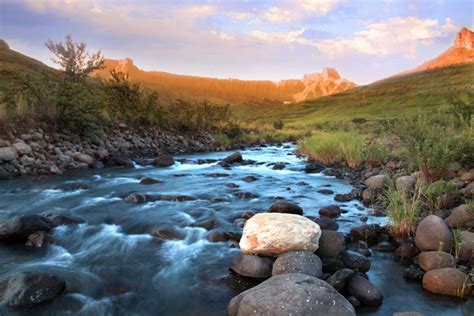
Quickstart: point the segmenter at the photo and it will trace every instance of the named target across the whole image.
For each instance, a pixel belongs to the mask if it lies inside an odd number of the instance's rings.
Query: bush
[[[283,121],[280,118],[280,120],[273,122],[273,127],[278,130],[279,130],[283,129],[284,125]]]
[[[443,198],[444,194],[454,198],[458,197],[460,193],[456,185],[452,182],[441,180],[439,180],[434,182],[430,183],[423,181],[418,181],[417,185],[422,194],[423,207],[428,214],[432,214],[438,212],[442,208]]]
[[[388,149],[385,145],[378,143],[374,141],[369,143],[363,148],[362,155],[363,159],[373,168],[378,167],[387,163],[390,157],[390,153]]]

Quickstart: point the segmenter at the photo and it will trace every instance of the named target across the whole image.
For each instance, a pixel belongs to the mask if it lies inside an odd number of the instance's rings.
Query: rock
[[[148,194],[137,193],[133,193],[124,198],[127,202],[139,204],[158,200],[158,198],[150,195]]]
[[[240,152],[236,152],[228,156],[222,160],[224,163],[229,164],[239,163],[243,161],[243,158]]]
[[[341,259],[329,257],[324,257],[322,258],[323,266],[323,273],[327,273],[332,274],[336,272],[341,269],[343,269],[346,267],[345,266]]]
[[[103,149],[100,149],[96,151],[95,154],[96,157],[102,160],[106,160],[108,158],[109,154],[107,150]]]
[[[372,306],[378,306],[382,303],[383,299],[383,295],[377,287],[365,278],[359,275],[354,275],[349,281],[347,285],[347,291],[352,295],[358,299],[363,305]]]
[[[372,247],[373,250],[381,252],[394,252],[395,250],[394,246],[390,243],[386,241],[385,241],[380,242],[380,243],[373,246]]]
[[[455,267],[455,259],[451,254],[439,251],[430,251],[428,252],[423,252],[419,254],[418,258],[419,262],[419,266],[426,272],[431,270],[450,267]]]
[[[342,212],[338,205],[331,205],[330,206],[326,206],[322,208],[319,210],[319,214],[325,216],[332,218],[338,217],[341,213]]]
[[[224,231],[219,229],[215,229],[215,230],[210,231],[207,236],[207,240],[211,242],[223,242],[227,241],[227,237],[225,235]]]
[[[240,185],[230,182],[232,183],[228,183],[224,185],[227,187],[232,188],[238,188],[239,186]]]
[[[468,275],[454,268],[443,268],[429,271],[423,277],[422,285],[424,289],[434,293],[451,296],[463,297],[467,298],[471,295],[472,285],[469,279]]]
[[[252,255],[241,254],[232,264],[231,270],[238,274],[242,276],[254,278],[261,279],[269,278],[272,274],[272,270],[273,260],[269,258]]]
[[[52,227],[57,227],[63,225],[71,225],[84,223],[84,220],[78,218],[74,218],[58,214],[51,213],[46,215],[46,217],[49,221],[51,223]]]
[[[209,177],[216,178],[225,177],[229,177],[230,175],[226,173],[219,173],[215,172],[217,173],[209,173],[204,176]]]
[[[272,170],[283,170],[285,167],[286,166],[285,163],[277,163],[273,165]]]
[[[155,231],[152,232],[151,235],[157,238],[164,240],[180,240],[185,239],[186,235],[184,232],[175,228],[164,228],[166,229],[162,229]]]
[[[474,169],[472,169],[468,171],[461,175],[460,180],[463,181],[470,182],[474,181]]]
[[[350,295],[345,298],[352,304],[354,308],[356,308],[360,307],[361,304],[359,300],[355,297],[351,295]]]
[[[51,165],[49,169],[49,172],[52,174],[61,175],[62,173],[61,169],[59,169],[59,167],[55,165]]]
[[[332,315],[343,316],[356,315],[353,306],[340,294],[325,281],[307,275],[295,273],[277,275],[233,298],[228,305],[227,310],[227,316],[266,315],[278,316],[289,315]]]
[[[374,245],[378,243],[379,235],[381,232],[381,227],[377,224],[365,224],[367,225],[362,225],[357,227],[353,227],[350,232],[350,235],[353,241],[361,241],[366,242],[369,246]]]
[[[306,274],[318,278],[322,278],[323,273],[322,270],[322,263],[321,259],[312,252],[304,251],[289,251],[278,256],[273,265],[272,276],[280,274],[291,273],[297,273]]]
[[[472,260],[474,256],[474,232],[462,231],[459,235],[460,245],[459,258],[463,261],[468,262]]]
[[[414,258],[417,254],[418,256],[419,251],[418,249],[413,241],[407,241],[403,243],[395,250],[395,254],[402,259],[406,260],[410,260]]]
[[[154,162],[153,160],[153,165],[156,167],[169,167],[175,164],[174,158],[170,155],[164,154],[166,155],[161,155],[155,158]]]
[[[242,181],[247,182],[253,182],[258,180],[258,178],[254,176],[247,176],[243,178],[242,177]]]
[[[24,273],[19,273],[0,283],[0,303],[14,308],[31,307],[41,303],[49,302],[53,300],[64,292],[66,287],[65,281],[59,277],[48,274],[35,274],[26,272]]]
[[[18,155],[17,152],[17,150],[13,147],[2,147],[4,148],[0,148],[0,161],[8,162],[16,159]]]
[[[446,224],[443,219],[438,216],[434,215],[429,215],[422,220],[418,225],[416,231],[416,235],[415,240],[417,248],[421,251],[436,251],[440,250],[445,252],[449,252],[453,245],[453,237],[450,230]]]
[[[29,237],[28,235],[28,240],[26,244],[28,246],[30,246],[38,248],[42,248],[45,243],[45,232],[41,231],[33,233]]]
[[[0,180],[10,180],[13,176],[14,175],[7,170],[7,169],[0,165]]]
[[[258,195],[250,192],[237,192],[233,194],[235,195],[234,196],[238,197],[242,199],[253,199],[258,197]]]
[[[317,223],[323,231],[324,230],[332,230],[337,231],[339,228],[339,226],[334,220],[323,216],[318,218],[313,218],[313,221]]]
[[[355,270],[362,272],[366,272],[370,270],[370,266],[371,266],[369,259],[368,259],[364,256],[356,252],[348,250],[341,257],[342,260],[345,266],[350,269]]]
[[[282,201],[283,202],[278,202],[273,204],[269,209],[268,212],[275,213],[284,213],[302,215],[303,213],[303,209],[299,206],[293,203]]]
[[[354,270],[348,269],[341,269],[329,277],[326,281],[339,292],[343,292],[345,288],[347,283],[355,274]]]
[[[18,143],[14,143],[12,146],[19,154],[24,155],[31,154],[32,150],[30,146],[27,144],[23,142],[16,142]]]
[[[45,217],[34,214],[29,214],[25,215],[20,215],[13,218],[5,222],[0,224],[0,240],[24,241],[32,234],[38,231],[50,231],[52,228],[52,223]]]
[[[414,190],[415,186],[415,184],[417,180],[415,176],[402,176],[398,178],[397,178],[395,184],[396,182],[396,187],[398,191],[407,192],[411,192]]]
[[[410,266],[404,269],[403,274],[404,278],[411,280],[420,280],[423,278],[424,274],[424,272],[419,266],[415,265],[410,265]]]
[[[304,169],[305,173],[319,173],[325,169],[326,168],[322,165],[314,163],[310,164],[307,164]]]
[[[140,184],[145,185],[149,185],[161,183],[163,182],[159,180],[154,178],[149,177],[145,177],[140,179]]]
[[[374,175],[376,176],[372,176],[365,180],[365,183],[369,189],[376,190],[381,190],[386,184],[389,180],[388,176],[384,175]]]
[[[413,312],[407,311],[409,312],[398,312],[393,314],[392,316],[423,316],[423,315],[417,312]]]
[[[246,223],[244,227],[243,234],[240,244],[241,251],[246,254],[257,254],[274,256],[288,251],[297,250],[305,250],[313,252],[317,250],[321,233],[319,226],[311,220],[299,215],[276,213],[260,213],[250,218]]]
[[[334,191],[327,189],[320,189],[322,190],[317,190],[317,194],[318,193],[325,195],[330,195],[334,194]]]
[[[342,234],[332,230],[322,230],[320,239],[319,240],[319,247],[316,254],[321,257],[337,257],[340,253],[344,251],[345,247],[345,238]]]
[[[348,202],[354,199],[352,195],[350,194],[337,194],[334,196],[334,200],[338,202]]]
[[[470,183],[466,186],[466,187],[459,191],[467,198],[471,198],[474,197],[474,181]]]
[[[352,251],[356,252],[366,257],[370,257],[372,255],[371,251],[368,247],[364,242],[352,242],[348,244],[347,243],[346,249]]]
[[[455,228],[474,228],[474,209],[473,211],[469,210],[469,206],[465,204],[462,204],[452,210],[450,215],[445,219],[445,221],[450,227]]]
[[[368,188],[364,190],[363,189],[362,196],[362,200],[365,204],[369,204],[370,203],[376,199],[377,195],[376,191],[369,188]]]
[[[95,161],[94,158],[87,154],[82,153],[74,156],[75,160],[85,163],[90,166],[93,166]]]

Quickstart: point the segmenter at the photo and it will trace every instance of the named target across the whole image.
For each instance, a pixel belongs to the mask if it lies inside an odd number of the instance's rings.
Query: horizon
[[[472,28],[472,3],[464,0],[427,2],[386,0],[368,3],[336,0],[261,1],[250,3],[246,1],[231,2],[221,1],[187,1],[176,3],[169,1],[131,3],[105,0],[95,1],[56,0],[20,1],[0,0],[3,7],[1,19],[3,25],[0,35],[13,49],[38,59],[48,65],[54,66],[44,43],[47,39],[62,40],[66,34],[71,34],[76,41],[85,41],[91,51],[102,50],[106,58],[113,59],[131,58],[140,69],[148,71],[162,71],[176,74],[227,79],[279,81],[302,78],[304,74],[319,72],[328,67],[337,69],[341,77],[362,85],[376,81],[415,67],[435,57],[452,45],[456,33],[463,27]],[[471,10],[457,10],[470,5]]]

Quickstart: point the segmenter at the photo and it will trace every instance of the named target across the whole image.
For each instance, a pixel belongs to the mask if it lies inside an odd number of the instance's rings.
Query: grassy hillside
[[[288,125],[299,127],[331,121],[343,121],[355,118],[363,118],[369,120],[395,117],[404,114],[429,111],[435,108],[441,108],[445,106],[445,102],[451,94],[460,94],[474,91],[474,63],[462,65],[448,67],[394,77],[379,81],[369,85],[363,86],[337,94],[301,103],[283,105],[261,104],[263,103],[253,104],[234,105],[232,109],[243,121],[252,122],[271,123],[281,119]]]

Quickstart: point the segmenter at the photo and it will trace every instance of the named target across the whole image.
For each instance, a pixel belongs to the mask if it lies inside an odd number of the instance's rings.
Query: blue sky
[[[141,69],[223,78],[258,79],[278,80],[302,77],[304,73],[319,72],[325,67],[335,67],[343,77],[362,85],[414,67],[427,60],[435,57],[451,45],[457,32],[462,26],[473,27],[473,2],[460,0],[360,0],[356,1],[334,0],[278,0],[274,1],[226,0],[156,0],[129,1],[117,0],[0,0],[0,37],[6,40],[12,48],[51,65],[50,55],[43,43],[48,39],[60,40],[68,33],[76,40],[82,40],[88,43],[90,50],[102,49],[106,57],[120,59],[130,56]]]

